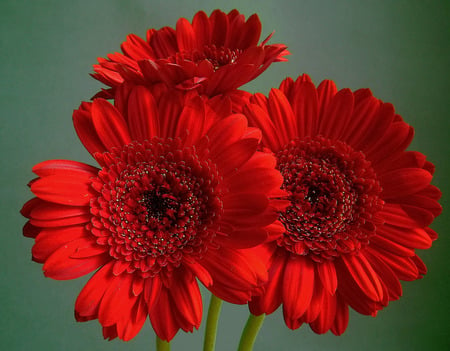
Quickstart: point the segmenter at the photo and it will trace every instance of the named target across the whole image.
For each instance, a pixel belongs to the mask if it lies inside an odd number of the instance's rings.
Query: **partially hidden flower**
[[[149,86],[162,81],[170,87],[185,90],[197,89],[200,93],[211,97],[222,93],[233,94],[237,88],[255,78],[276,61],[287,61],[284,57],[289,53],[283,44],[267,44],[270,36],[260,43],[261,23],[256,13],[247,19],[235,9],[227,14],[219,10],[214,10],[209,17],[202,11],[195,14],[191,23],[183,17],[178,20],[175,28],[165,27],[158,30],[149,29],[145,40],[134,34],[128,35],[127,40],[121,44],[122,53],[114,53],[98,59],[98,64],[94,65],[95,74],[91,75],[111,88],[96,95],[102,97],[111,97],[118,86],[124,82]]]
[[[361,314],[374,316],[391,301],[399,298],[402,293],[400,280],[411,281],[422,277],[426,272],[426,267],[416,253],[416,249],[428,249],[438,236],[429,226],[442,209],[438,202],[441,192],[430,183],[435,167],[419,152],[405,151],[413,137],[413,129],[396,114],[392,105],[376,99],[367,88],[353,92],[348,89],[338,91],[333,81],[324,81],[316,88],[307,75],[302,75],[295,82],[290,78],[284,80],[278,89],[272,89],[268,98],[259,93],[254,96],[245,111],[249,119],[249,124],[261,128],[263,135],[262,144],[274,153],[277,159],[277,166],[284,178],[283,189],[288,192],[289,205],[278,217],[285,227],[283,237],[265,246],[272,251],[268,281],[263,295],[254,297],[249,304],[252,314],[272,313],[282,304],[285,324],[293,330],[307,322],[315,333],[324,333],[330,330],[338,336],[347,328],[350,307]]]
[[[104,338],[130,340],[138,333],[148,316],[158,337],[170,341],[180,328],[188,332],[200,326],[202,312],[202,302],[197,279],[222,299],[235,303],[246,303],[267,277],[267,268],[250,249],[271,237],[282,234],[277,220],[280,203],[271,198],[279,196],[282,177],[275,169],[275,158],[257,150],[261,135],[259,130],[248,127],[246,117],[238,114],[220,116],[211,108],[209,100],[200,98],[196,92],[185,94],[169,91],[154,95],[143,86],[131,87],[123,85],[118,91],[114,106],[100,97],[91,103],[83,103],[73,116],[75,128],[83,144],[99,164],[99,168],[79,162],[64,160],[51,160],[37,164],[32,170],[38,177],[29,183],[35,197],[23,205],[22,214],[29,219],[24,228],[24,236],[36,238],[32,251],[33,260],[43,264],[44,275],[57,280],[73,279],[95,271],[76,299],[75,316],[78,321],[98,319],[103,327]]]

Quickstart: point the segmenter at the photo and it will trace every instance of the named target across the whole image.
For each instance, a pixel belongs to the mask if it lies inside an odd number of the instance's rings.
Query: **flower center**
[[[219,69],[221,67],[226,65],[235,63],[237,59],[241,53],[241,50],[237,49],[234,50],[226,47],[217,47],[214,45],[205,45],[203,53],[205,59],[211,62],[215,70]]]
[[[134,142],[110,153],[104,153],[99,161],[103,168],[92,184],[99,193],[99,197],[91,202],[91,211],[94,216],[92,223],[92,233],[98,236],[98,244],[109,245],[110,255],[123,262],[128,272],[140,271],[143,277],[152,276],[159,273],[163,268],[170,271],[181,264],[184,259],[202,257],[214,236],[217,220],[222,212],[222,195],[221,178],[214,164],[207,159],[199,159],[193,147],[183,147],[180,140],[154,138],[142,143]]]
[[[198,63],[205,60],[209,61],[213,66],[215,71],[224,66],[230,64],[234,64],[242,52],[242,50],[238,49],[233,49],[226,47],[217,47],[213,44],[211,45],[205,45],[202,50],[196,50],[192,52],[180,52],[173,56],[168,58],[169,62],[174,63],[178,63],[179,60],[189,60]]]
[[[344,253],[356,252],[362,247],[368,244],[369,237],[374,234],[376,222],[375,214],[381,209],[383,202],[379,197],[381,188],[372,167],[361,152],[356,152],[349,146],[339,141],[316,137],[301,140],[297,139],[290,142],[277,153],[277,166],[284,178],[283,188],[288,192],[288,198],[292,203],[280,215],[280,219],[287,230],[277,244],[298,255],[307,255],[319,262],[325,259],[333,259]]]

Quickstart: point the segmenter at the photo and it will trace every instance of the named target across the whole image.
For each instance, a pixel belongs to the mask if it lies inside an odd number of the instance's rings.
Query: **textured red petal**
[[[317,264],[316,267],[318,274],[323,286],[328,293],[332,295],[334,294],[337,288],[338,283],[335,266],[333,262],[329,261],[325,261]]]
[[[23,230],[23,234],[25,237],[34,238],[41,232],[41,228],[35,226],[30,223],[30,221],[29,221],[24,225]]]
[[[67,176],[80,177],[80,179],[86,179],[97,175],[99,169],[95,167],[80,162],[68,160],[49,160],[36,164],[31,170],[40,177],[53,176],[59,175],[60,176]]]
[[[205,12],[199,11],[193,16],[192,26],[194,30],[195,36],[197,40],[197,48],[202,48],[206,45],[210,43],[211,39],[211,31],[209,19]]]
[[[246,162],[254,155],[259,144],[259,140],[252,138],[248,138],[246,139],[242,139],[232,144],[225,150],[221,153],[216,155],[213,154],[209,156],[215,161],[224,177],[226,177],[234,173]]]
[[[242,249],[251,248],[263,243],[268,240],[268,234],[266,230],[259,228],[241,229],[237,228],[236,230],[228,231],[226,236],[219,236],[215,238],[215,242],[222,246],[222,245],[231,248],[238,249]]]
[[[244,49],[251,46],[257,45],[261,34],[262,27],[258,15],[254,14],[247,19],[245,24],[239,34],[238,38],[238,42],[236,43],[236,47],[240,49]]]
[[[211,286],[213,282],[213,280],[208,270],[198,263],[190,262],[185,262],[186,265],[200,281],[201,283],[207,287]]]
[[[44,200],[64,205],[81,206],[87,206],[93,194],[89,184],[89,177],[74,176],[70,175],[63,176],[59,175],[49,176],[38,179],[31,185],[31,190],[35,195]]]
[[[108,150],[114,147],[121,147],[131,142],[131,138],[129,134],[128,128],[124,119],[114,106],[105,100],[103,99],[95,99],[92,104],[92,119],[97,135]]]
[[[100,139],[95,131],[95,127],[92,121],[91,112],[91,103],[83,102],[80,106],[78,110],[74,110],[73,115],[73,122],[75,130],[80,140],[87,150],[93,155],[97,152],[102,152],[106,151],[106,148]]]
[[[336,315],[336,308],[337,300],[336,296],[325,293],[322,300],[322,308],[320,312],[318,317],[314,321],[310,323],[310,326],[313,331],[318,334],[323,334],[327,332],[331,327],[335,319]]]
[[[428,234],[425,229],[419,228],[413,228],[409,229],[397,227],[389,225],[384,225],[377,229],[378,235],[382,236],[388,239],[406,247],[413,249],[426,249],[430,248],[432,244],[432,240]]]
[[[149,30],[147,34],[147,40],[155,53],[156,57],[161,58],[165,58],[175,54],[178,50],[176,38],[176,33],[174,29],[169,27],[164,27],[159,30]]]
[[[131,62],[136,62],[132,60],[140,60],[154,58],[154,53],[150,46],[143,39],[138,36],[134,34],[128,34],[127,39],[121,46],[122,51],[128,56],[132,58]]]
[[[158,105],[158,109],[160,132],[159,136],[163,138],[174,137],[175,135],[175,129],[179,120],[179,116],[182,110],[182,103],[179,96],[175,91],[173,95],[164,94],[159,101]]]
[[[211,39],[211,43],[219,47],[224,45],[228,34],[228,30],[229,25],[228,18],[225,13],[219,10],[215,10],[211,13],[210,18],[211,30],[212,34]]]
[[[396,255],[410,257],[414,255],[414,250],[397,243],[394,241],[392,241],[387,238],[380,235],[376,235],[370,238],[370,240],[371,246],[372,244],[374,248],[379,247]]]
[[[152,138],[154,136],[159,135],[158,120],[158,113],[157,106],[152,94],[145,88],[141,86],[137,86],[131,91],[128,102],[128,122],[130,130],[130,135],[133,140],[142,141]]]
[[[223,205],[224,211],[228,213],[229,216],[241,215],[242,216],[250,216],[265,211],[269,203],[266,194],[257,192],[255,193],[250,193],[246,192],[244,193],[231,193],[224,196],[223,201]]]
[[[98,314],[98,309],[102,298],[105,292],[111,284],[114,278],[114,277],[111,273],[112,263],[107,264],[100,269],[91,277],[78,296],[75,305],[75,315],[77,320],[80,321],[97,318]]]
[[[51,228],[71,226],[75,225],[84,224],[88,223],[91,220],[92,216],[91,214],[86,214],[84,215],[67,217],[63,218],[59,218],[54,220],[42,220],[32,218],[29,223],[35,226],[46,228]]]
[[[118,335],[116,325],[111,325],[113,326],[104,327],[103,326],[102,331],[104,339],[108,340],[109,341],[114,339],[118,337]]]
[[[387,156],[392,157],[397,153],[404,151],[408,147],[412,140],[414,133],[413,128],[403,122],[395,122],[391,124],[389,129],[384,133],[383,137],[378,139],[377,143],[373,144],[370,149],[366,151],[366,155],[372,162],[376,166],[378,162],[383,160],[387,158]]]
[[[222,299],[231,303],[241,304],[246,303],[250,300],[252,293],[258,287],[267,280],[267,266],[261,260],[261,258],[247,250],[231,250],[223,246],[219,251],[210,249],[205,257],[199,263],[209,271],[213,280],[213,285],[209,288],[215,295]]]
[[[271,89],[269,96],[269,103],[268,107],[269,109],[269,113],[276,127],[279,138],[280,145],[286,145],[288,142],[296,137],[296,133],[297,127],[295,122],[296,120],[290,104],[286,97],[280,90],[276,89]]]
[[[123,318],[119,321],[117,325],[118,337],[124,341],[128,341],[134,338],[138,334],[145,322],[148,314],[147,313],[146,304],[143,297],[137,298],[128,318]]]
[[[404,257],[398,256],[380,249],[376,250],[370,247],[367,247],[368,252],[382,260],[389,266],[399,279],[407,281],[411,281],[415,280],[419,278],[419,272],[417,267],[414,263],[410,257]]]
[[[375,116],[379,107],[380,103],[367,88],[363,90],[360,90],[354,93],[354,107],[352,115],[348,119],[346,128],[342,131],[341,140],[345,141],[350,145],[357,145],[371,137],[372,130],[370,128],[376,121]],[[376,135],[377,140],[381,135]],[[360,93],[364,90],[364,94]]]
[[[195,144],[204,134],[205,116],[205,106],[203,100],[198,96],[196,96],[186,101],[182,111],[178,119],[174,137],[177,136],[185,136],[185,145],[190,145]]]
[[[379,276],[382,283],[386,286],[389,296],[390,301],[398,299],[402,294],[402,288],[400,282],[398,278],[392,270],[383,260],[376,256],[372,253],[366,253],[366,258],[368,259],[372,266]]]
[[[347,304],[351,307],[357,312],[364,315],[368,315],[375,316],[379,310],[383,307],[380,303],[372,300],[362,291],[353,279],[340,274],[338,270],[339,280],[339,287],[337,291],[337,298],[341,300]]]
[[[158,300],[158,302],[150,312],[150,320],[154,330],[158,337],[163,340],[168,341],[172,340],[175,335],[180,328],[178,321],[176,319],[176,312],[174,307],[174,301],[170,298],[169,293],[167,289],[163,289]]]
[[[333,97],[323,113],[319,121],[318,134],[324,135],[332,139],[338,139],[347,125],[353,112],[354,99],[353,94],[349,89],[342,89]]]
[[[318,113],[319,111],[319,120],[322,120],[324,118],[324,114],[326,110],[327,110],[330,103],[330,102],[336,94],[337,90],[336,86],[333,81],[327,80],[323,80],[317,88],[318,100],[319,108]]]
[[[372,267],[363,254],[357,255],[342,255],[342,261],[345,265],[346,268],[356,283],[367,296],[371,299],[375,301],[381,301],[383,297],[383,290],[378,276]]]
[[[264,286],[264,292],[262,295],[253,297],[249,304],[250,312],[255,315],[260,315],[263,313],[269,314],[274,312],[279,307],[282,302],[283,281],[285,264],[286,262],[286,255],[275,253],[269,269],[269,280]]]
[[[42,230],[36,238],[36,240],[32,250],[33,259],[38,262],[43,262],[54,252],[59,248],[69,242],[75,240],[86,237],[87,231],[84,226],[72,226],[65,228],[56,228],[46,229]]]
[[[346,329],[348,325],[349,315],[349,309],[347,304],[343,302],[339,297],[337,300],[336,309],[336,313],[334,322],[331,328],[332,333],[339,336],[343,334]]]
[[[44,264],[43,269],[45,276],[58,280],[65,280],[77,278],[89,273],[98,268],[110,260],[111,258],[107,253],[85,258],[70,258],[78,248],[88,245],[90,241],[83,238],[68,242],[51,254]]]
[[[384,206],[382,211],[380,211],[380,214],[386,223],[391,225],[400,227],[405,228],[414,228],[418,226],[424,227],[420,222],[420,218],[415,218],[410,216],[405,207],[398,204],[394,204],[386,203]]]
[[[106,246],[102,245],[98,245],[95,241],[90,240],[87,242],[82,246],[81,245],[74,251],[72,255],[70,255],[70,258],[87,258],[99,255],[109,250],[110,249]]]
[[[171,295],[176,307],[181,315],[183,315],[184,319],[194,327],[198,328],[200,324],[202,316],[202,300],[199,288],[196,280],[193,274],[188,270],[179,268],[173,272],[172,281],[172,285],[170,291]]]
[[[327,298],[323,295],[328,294],[321,283],[320,279],[315,279],[314,284],[314,289],[312,297],[309,306],[300,320],[305,323],[310,323],[317,319],[323,307],[324,298]]]
[[[162,286],[162,282],[158,275],[149,279],[148,277],[145,281],[144,288],[144,297],[148,307],[149,313],[154,307],[158,300],[161,293]]]
[[[279,188],[283,181],[281,174],[272,169],[260,168],[253,168],[255,169],[250,169],[239,172],[229,178],[230,191],[235,192],[259,192],[266,193],[274,190]]]
[[[192,52],[193,50],[197,48],[197,42],[194,29],[193,28],[189,21],[184,18],[180,18],[177,22],[176,27],[176,32],[177,44],[180,51]]]
[[[266,111],[258,105],[254,104],[249,104],[244,107],[244,113],[247,117],[251,125],[258,127],[262,131],[263,135],[263,141],[264,145],[268,146],[272,151],[276,151],[280,149],[280,147],[284,145],[281,141],[274,123],[269,116],[267,111]]]
[[[288,316],[293,319],[300,318],[305,312],[309,306],[314,289],[314,265],[310,259],[299,256],[294,259],[292,258],[287,260],[284,273],[283,286],[283,293],[282,293],[284,308]]]
[[[290,99],[297,122],[297,129],[294,131],[299,138],[312,135],[317,132],[318,112],[318,107],[319,109],[317,91],[314,85],[309,81],[299,81],[294,97]]]
[[[229,145],[241,139],[243,135],[247,129],[247,121],[244,115],[234,114],[223,119],[214,124],[208,131],[206,134],[211,142],[211,153],[216,154],[220,153],[226,150]]]
[[[60,219],[78,216],[87,215],[89,214],[89,208],[84,206],[77,207],[75,206],[69,206],[52,203],[47,202],[43,201],[39,201],[39,202],[31,211],[30,215],[33,219],[44,220]]]
[[[135,302],[136,298],[131,292],[133,276],[132,274],[124,274],[116,276],[111,282],[105,292],[100,304],[98,314],[99,322],[104,326],[109,326],[117,323],[123,317],[127,318],[130,315],[131,309]],[[119,336],[122,332],[118,330]]]
[[[426,187],[430,182],[433,176],[428,171],[416,168],[403,168],[384,173],[379,179],[383,190],[382,195],[384,199],[389,199],[397,197],[400,197],[418,192]]]
[[[376,100],[375,105],[379,107],[375,115],[370,122],[370,124],[366,129],[360,128],[356,128],[354,134],[349,136],[349,143],[354,146],[355,149],[364,150],[368,149],[372,145],[382,136],[392,122],[394,117],[394,108],[392,104],[387,103],[381,104]],[[368,117],[365,118],[369,119]]]

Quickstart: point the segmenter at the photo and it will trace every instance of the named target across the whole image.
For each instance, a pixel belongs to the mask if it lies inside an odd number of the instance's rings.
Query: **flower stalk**
[[[263,323],[265,318],[265,313],[258,316],[250,314],[241,336],[238,351],[252,351],[256,338]]]
[[[211,297],[209,306],[207,319],[205,333],[204,342],[204,346],[203,351],[214,351],[215,347],[216,338],[218,321],[221,310],[222,300],[212,294]]]
[[[156,350],[159,351],[170,351],[170,342],[165,341],[161,339],[157,336],[156,339]]]

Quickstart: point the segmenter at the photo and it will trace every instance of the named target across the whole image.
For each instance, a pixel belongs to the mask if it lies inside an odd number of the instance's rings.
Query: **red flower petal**
[[[342,302],[340,298],[337,299],[336,309],[336,313],[334,322],[331,328],[332,333],[338,336],[343,334],[347,327],[349,318],[349,309],[347,304],[343,302]]]
[[[284,271],[286,260],[286,255],[277,255],[275,252],[269,271],[269,281],[264,287],[265,291],[263,295],[253,297],[249,304],[250,312],[255,315],[260,315],[264,313],[270,314],[278,308],[282,302],[282,298]]]
[[[103,143],[100,139],[95,131],[95,128],[91,116],[91,103],[82,102],[78,110],[73,111],[73,121],[74,127],[79,138],[82,143],[92,156],[97,152],[103,152],[107,150]]]
[[[82,321],[97,318],[99,305],[105,292],[113,281],[114,277],[111,273],[112,262],[110,262],[97,271],[89,280],[80,293],[75,303],[75,316],[78,321]]]
[[[128,128],[125,121],[116,108],[104,99],[95,99],[92,104],[92,119],[97,135],[108,150],[114,147],[120,147],[131,142],[131,138],[128,131]]]
[[[414,168],[402,168],[383,174],[380,178],[380,182],[383,188],[382,196],[386,199],[400,197],[418,192],[426,187],[430,183],[432,176],[429,172],[422,169]]]
[[[335,295],[331,295],[325,292],[323,296],[322,303],[322,308],[320,312],[318,317],[314,321],[310,323],[310,326],[313,331],[318,334],[323,334],[327,332],[331,327],[335,319],[336,315],[336,311],[337,299]]]
[[[133,140],[142,141],[149,139],[159,134],[158,121],[158,113],[157,106],[152,94],[148,90],[141,86],[137,86],[130,92],[128,103],[128,122],[130,131],[130,135]]]
[[[190,52],[197,48],[197,42],[194,30],[191,24],[185,18],[181,18],[177,21],[176,28],[176,35],[178,47],[181,52],[185,51],[186,52]]]
[[[338,283],[335,266],[333,262],[329,261],[324,261],[316,265],[317,271],[322,284],[325,289],[329,294],[334,295],[337,288]]]
[[[84,177],[73,175],[60,176],[59,174],[54,176],[49,176],[38,179],[31,185],[31,190],[35,195],[44,200],[64,205],[79,206],[87,206],[92,196],[92,191],[89,185],[89,178],[85,176]]]
[[[349,122],[351,115],[352,117],[354,100],[353,93],[348,89],[342,89],[335,95],[333,97],[323,112],[323,117],[319,121],[318,134],[327,136],[332,139],[338,139]]]
[[[107,253],[85,258],[71,258],[74,253],[80,248],[90,245],[90,241],[84,238],[68,242],[51,254],[44,264],[43,269],[45,276],[58,280],[65,280],[77,278],[91,272],[106,263],[111,258]]]
[[[367,260],[364,255],[360,254],[361,255],[343,255],[342,260],[351,276],[364,293],[371,299],[375,301],[381,301],[383,297],[383,292],[379,278],[375,271],[373,269],[371,265]]]
[[[179,312],[188,323],[197,328],[200,326],[202,315],[202,301],[200,291],[196,279],[188,270],[180,269],[174,271],[170,293]]]
[[[75,177],[80,177],[80,179],[85,179],[97,175],[99,169],[95,167],[79,162],[67,160],[48,160],[38,164],[33,167],[32,171],[40,177],[53,176],[64,176],[69,175]]]
[[[83,226],[71,226],[66,228],[56,228],[46,229],[42,230],[36,238],[35,244],[32,249],[33,259],[38,262],[43,262],[54,252],[62,246],[72,241],[80,239],[86,237],[88,232]]]
[[[166,341],[170,341],[175,335],[180,328],[177,318],[176,309],[172,307],[174,306],[174,301],[170,298],[169,293],[167,289],[163,289],[158,300],[158,303],[154,305],[154,307],[149,313],[151,323],[158,337]]]
[[[291,318],[300,318],[305,312],[309,306],[313,294],[315,274],[314,273],[314,265],[310,259],[299,256],[287,260],[284,274],[283,285],[283,301],[285,313]]]

